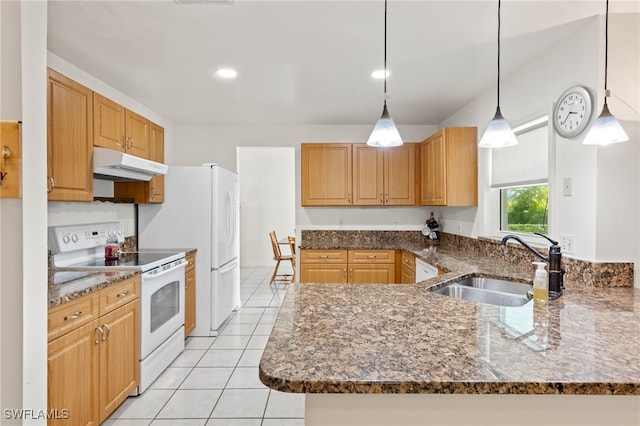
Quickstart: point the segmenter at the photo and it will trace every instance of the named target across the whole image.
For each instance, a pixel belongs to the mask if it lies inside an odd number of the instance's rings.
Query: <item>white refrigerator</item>
[[[200,166],[171,166],[165,178],[165,202],[161,204],[142,204],[138,206],[138,246],[140,250],[161,248],[196,249],[196,326],[191,336],[215,336],[233,311],[240,307],[239,226],[238,175],[215,164],[204,164]]]

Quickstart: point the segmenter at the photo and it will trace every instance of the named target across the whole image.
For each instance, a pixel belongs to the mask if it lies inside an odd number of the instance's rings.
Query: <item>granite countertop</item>
[[[515,266],[508,261],[465,255],[440,247],[436,250],[411,245],[398,248],[412,251],[419,257],[447,271],[444,275],[416,284],[295,284],[289,288],[260,363],[259,372],[261,381],[275,390],[303,393],[385,393],[592,394],[640,395],[640,288],[599,288],[568,285],[562,297],[542,307],[530,302],[520,307],[504,307],[475,303],[433,293],[428,290],[472,274],[530,282],[532,269]]]
[[[134,270],[120,270],[103,272],[89,271],[74,271],[50,269],[49,273],[48,292],[48,307],[51,308],[65,303],[83,296],[94,292],[134,276],[140,274],[140,271]]]

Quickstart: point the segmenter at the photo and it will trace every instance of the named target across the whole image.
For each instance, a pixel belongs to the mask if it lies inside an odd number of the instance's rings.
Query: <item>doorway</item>
[[[295,147],[237,147],[237,168],[239,176],[240,214],[240,256],[241,266],[274,266],[273,254],[268,233],[274,229],[279,238],[294,235],[295,221]]]

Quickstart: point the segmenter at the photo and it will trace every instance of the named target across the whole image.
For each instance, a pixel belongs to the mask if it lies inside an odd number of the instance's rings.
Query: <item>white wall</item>
[[[23,254],[22,263],[23,306],[22,325],[23,337],[22,404],[24,408],[44,409],[47,405],[47,307],[48,273],[47,268],[46,205],[47,201],[46,188],[47,153],[46,144],[47,137],[46,54],[47,26],[47,2],[21,1],[21,12],[22,122],[22,164],[23,168],[22,183],[23,192],[22,231]],[[25,419],[22,424],[46,424],[45,419]],[[13,322],[15,328],[19,325]]]
[[[295,151],[293,147],[238,147],[238,165],[240,196],[240,260],[242,266],[274,266],[273,253],[268,234],[275,229],[278,238],[295,235]],[[282,247],[283,254],[289,253]]]
[[[234,169],[236,164],[236,146],[294,146],[296,153],[296,228],[342,228],[346,229],[382,227],[392,229],[420,229],[431,210],[427,208],[403,207],[321,208],[304,208],[300,206],[300,143],[305,142],[365,142],[373,127],[374,121],[369,125],[325,125],[305,126],[301,125],[245,126],[197,126],[175,125],[175,144],[173,162],[177,165],[193,165],[208,161],[214,161],[226,168]],[[406,142],[420,142],[437,130],[436,126],[425,125],[423,126],[398,126],[401,135]]]

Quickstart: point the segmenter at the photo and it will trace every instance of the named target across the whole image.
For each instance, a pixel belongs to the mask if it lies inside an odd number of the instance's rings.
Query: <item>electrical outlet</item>
[[[572,235],[561,235],[561,243],[560,241],[561,248],[564,253],[574,253],[574,238],[576,238]]]
[[[458,229],[458,233],[461,235],[463,231],[463,227],[462,223],[459,223],[457,226]]]

